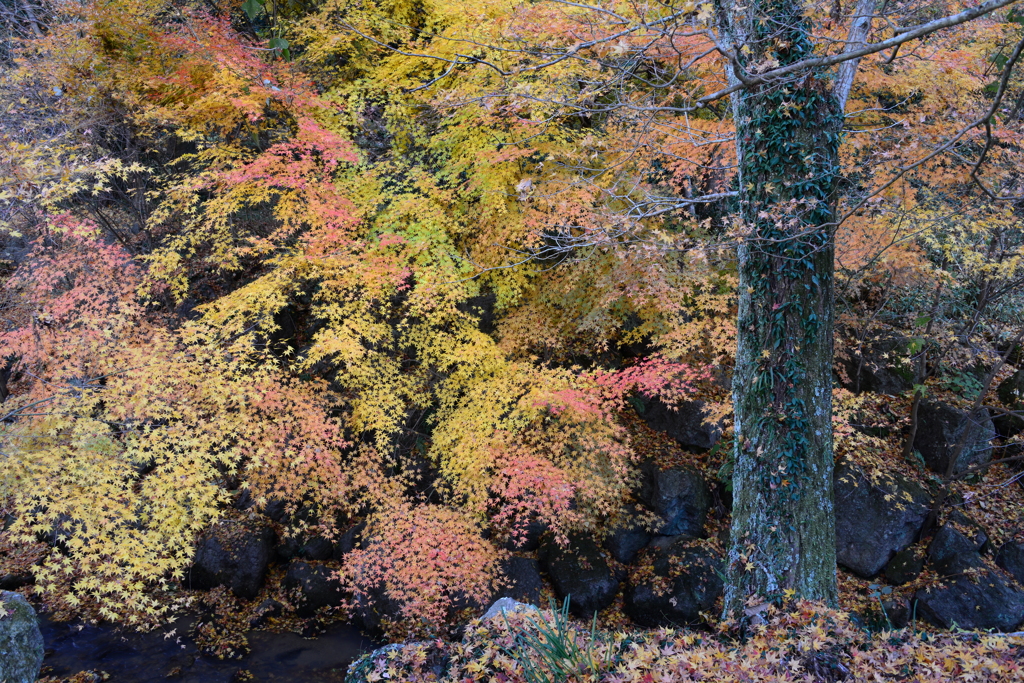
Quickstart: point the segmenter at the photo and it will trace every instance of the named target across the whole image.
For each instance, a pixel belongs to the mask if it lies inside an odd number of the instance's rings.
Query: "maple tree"
[[[697,206],[731,197],[737,214],[729,235],[738,241],[738,318],[733,378],[735,438],[733,533],[729,559],[726,610],[730,612],[780,598],[783,590],[834,604],[837,598],[832,500],[833,233],[847,212],[855,216],[869,198],[905,186],[907,171],[928,164],[960,138],[984,125],[985,147],[968,173],[975,182],[992,147],[992,124],[1024,44],[1016,36],[1008,41],[989,110],[919,161],[876,173],[875,186],[842,194],[855,177],[843,177],[841,154],[846,102],[855,81],[860,60],[889,50],[891,63],[904,44],[963,25],[1013,3],[997,1],[924,16],[912,5],[883,9],[884,26],[875,32],[876,3],[812,7],[797,2],[689,3],[649,6],[552,2],[512,17],[500,43],[478,29],[445,23],[431,39],[414,41],[399,54],[417,56],[444,72],[416,88],[446,88],[457,69],[474,68],[478,81],[494,83],[483,95],[455,88],[464,109],[483,99],[491,107],[506,106],[548,129],[572,130],[571,119],[587,119],[576,126],[606,133],[599,162],[558,159],[543,181],[528,176],[515,185],[523,201],[535,192],[540,202],[567,194],[560,171],[568,168],[598,203],[586,214],[559,217],[526,252],[536,258],[586,258],[581,254],[637,243],[669,243],[668,250],[688,247],[662,232],[672,223],[648,220],[672,213],[685,223],[697,217]],[[721,179],[704,196],[659,193],[659,183],[691,182],[716,171]],[[979,181],[989,198],[1012,201],[1015,177],[995,192]],[[382,49],[388,44],[349,19],[350,31]],[[735,151],[708,160],[701,147],[713,149],[731,141]],[[708,114],[734,129],[700,123]],[[701,231],[671,226],[691,239]],[[731,102],[716,113],[711,107],[727,96]],[[458,52],[465,43],[477,47],[477,52]],[[732,190],[723,187],[722,175],[731,177]],[[659,177],[658,168],[674,170]]]
[[[539,520],[560,540],[581,529],[599,533],[637,485],[638,441],[627,417],[635,401],[702,398],[712,420],[726,419],[734,509],[727,612],[792,595],[837,602],[831,504],[833,451],[855,456],[904,448],[852,428],[866,412],[885,417],[856,384],[875,338],[900,334],[913,340],[884,360],[915,375],[913,395],[983,389],[970,369],[995,367],[1022,306],[1019,178],[1021,21],[1008,1],[952,4],[944,12],[916,3],[568,3],[278,2],[95,1],[42,3],[34,19],[15,11],[0,88],[4,300],[0,496],[16,520],[6,533],[20,544],[54,543],[36,571],[37,588],[57,602],[135,620],[159,614],[191,559],[196,539],[244,489],[260,509],[281,500],[288,515],[330,537],[355,520],[367,521],[364,547],[347,555],[339,571],[363,599],[387,590],[413,627],[431,633],[466,600],[488,597],[506,541]],[[832,387],[834,368],[855,393]]]
[[[218,517],[230,494],[223,483],[241,477],[260,506],[276,497],[293,513],[310,506],[327,534],[339,521],[365,511],[383,566],[354,553],[344,570],[358,588],[409,586],[408,615],[432,623],[446,616],[435,582],[483,595],[499,554],[482,550],[457,572],[446,562],[430,568],[396,530],[409,520],[438,520],[462,549],[488,524],[512,534],[537,516],[561,534],[611,513],[634,479],[627,436],[613,415],[631,391],[677,399],[706,375],[679,361],[652,357],[629,368],[603,371],[543,364],[481,332],[477,314],[462,305],[482,288],[465,262],[451,255],[464,224],[447,216],[449,202],[462,201],[430,175],[412,169],[405,183],[394,185],[392,168],[362,168],[345,134],[343,108],[317,94],[288,62],[265,59],[222,18],[178,6],[168,24],[159,19],[169,4],[91,3],[74,9],[26,59],[46,59],[62,92],[54,117],[94,115],[97,125],[132,131],[116,162],[102,157],[69,173],[57,170],[73,155],[99,156],[89,140],[23,161],[14,155],[22,140],[8,147],[16,179],[6,197],[37,210],[8,224],[16,240],[31,233],[35,246],[8,281],[10,316],[3,340],[13,360],[10,402],[6,403],[4,478],[17,520],[9,532],[25,543],[41,534],[66,548],[36,572],[38,589],[73,605],[93,600],[102,615],[139,619],[165,608],[154,595],[182,575],[197,533]],[[410,418],[430,411],[432,427],[427,455],[444,477],[441,501],[421,501],[406,494],[399,441]],[[283,313],[312,319],[301,342],[281,331]],[[139,223],[121,213],[142,191],[146,199]],[[53,475],[68,456],[78,463],[69,482]],[[182,325],[182,314],[201,302],[198,316]],[[75,137],[75,127],[57,128],[57,136]],[[116,100],[117,117],[104,110]]]

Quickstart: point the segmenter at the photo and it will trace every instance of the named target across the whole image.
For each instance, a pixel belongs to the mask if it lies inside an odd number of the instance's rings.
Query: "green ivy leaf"
[[[265,8],[262,0],[245,0],[242,6],[242,8],[250,20],[254,20],[259,13]]]

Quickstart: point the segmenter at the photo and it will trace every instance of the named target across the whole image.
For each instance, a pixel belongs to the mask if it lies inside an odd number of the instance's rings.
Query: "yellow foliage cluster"
[[[69,219],[53,225],[47,239],[8,284],[16,295],[7,311],[23,324],[1,336],[6,352],[18,358],[23,387],[4,404],[3,457],[0,461],[0,493],[17,519],[7,533],[25,544],[40,539],[59,546],[35,572],[38,586],[73,606],[86,599],[99,604],[99,613],[107,617],[151,615],[163,608],[152,592],[179,578],[191,558],[193,538],[219,516],[229,495],[222,482],[253,469],[256,481],[273,482],[282,457],[301,462],[344,446],[339,424],[324,412],[329,403],[319,383],[291,381],[273,360],[243,344],[216,335],[206,326],[190,325],[173,332],[147,322],[135,293],[142,275],[119,246],[101,244],[96,227]],[[324,482],[325,494],[349,500],[340,480]]]
[[[288,30],[318,88],[293,64],[264,56],[232,26],[227,12],[215,16],[181,3],[153,2],[95,2],[67,8],[43,42],[21,55],[21,67],[4,74],[15,81],[32,70],[61,91],[49,118],[79,145],[82,163],[24,198],[45,213],[22,226],[36,245],[9,281],[4,347],[17,365],[2,430],[4,498],[18,520],[8,532],[21,543],[43,539],[58,547],[35,572],[39,590],[71,606],[90,600],[104,617],[138,619],[156,614],[190,561],[196,536],[220,516],[240,482],[261,506],[274,499],[311,509],[329,534],[338,521],[369,511],[369,536],[381,543],[375,577],[391,587],[488,586],[499,554],[486,542],[461,575],[410,576],[420,549],[402,545],[401,520],[430,520],[465,548],[486,526],[508,535],[538,516],[561,535],[615,513],[634,481],[629,436],[616,417],[626,393],[641,390],[681,398],[702,375],[685,365],[726,363],[731,345],[732,278],[705,255],[676,258],[643,244],[621,256],[601,247],[599,257],[546,274],[508,248],[533,249],[551,212],[586,225],[606,222],[598,191],[576,184],[563,159],[586,160],[609,145],[595,132],[548,126],[544,108],[529,110],[516,103],[466,102],[493,84],[469,70],[457,93],[401,93],[432,73],[419,58],[401,58],[383,45],[430,43],[457,54],[462,44],[438,36],[472,29],[481,41],[495,37],[506,9],[493,2],[477,7],[331,3]],[[439,501],[421,502],[404,487],[399,449],[413,421],[423,422],[420,452],[440,471]],[[577,367],[572,357],[651,338],[667,358],[625,373]],[[13,174],[28,177],[27,163],[57,169],[68,163],[71,146],[46,151],[38,134],[3,147],[11,163],[24,144],[36,150]],[[409,594],[406,606],[428,620],[441,618],[438,599]],[[146,209],[127,229],[118,195]],[[354,557],[346,571],[364,590],[373,582]],[[114,133],[132,139],[133,160],[118,159]],[[485,330],[481,318],[502,317],[498,330]],[[285,318],[304,320],[301,332],[282,327]],[[373,135],[387,148],[375,156]]]

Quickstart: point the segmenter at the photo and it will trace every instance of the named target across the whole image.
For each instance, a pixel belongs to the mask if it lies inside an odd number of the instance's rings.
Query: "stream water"
[[[242,680],[308,683],[338,683],[343,681],[349,663],[361,654],[374,650],[379,645],[362,636],[354,626],[336,623],[314,639],[305,639],[296,633],[247,632],[251,653],[242,659],[222,660],[202,655],[194,643],[186,636],[192,620],[184,617],[162,629],[148,633],[120,631],[110,626],[52,622],[44,619],[41,624],[46,650],[43,675],[61,678],[83,671],[104,671],[112,683],[231,683]],[[252,678],[242,676],[243,671],[251,672]]]

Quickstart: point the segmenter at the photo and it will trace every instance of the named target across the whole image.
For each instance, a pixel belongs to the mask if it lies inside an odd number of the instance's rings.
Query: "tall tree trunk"
[[[826,74],[803,74],[789,81],[749,87],[736,95],[733,102],[740,162],[740,209],[746,235],[739,249],[740,289],[737,358],[733,387],[736,431],[733,524],[728,561],[725,611],[728,616],[789,595],[837,604],[833,499],[832,384],[834,194],[843,111]],[[731,45],[737,45],[735,78],[775,64],[784,65],[811,56],[813,49],[801,2],[792,0],[733,0],[720,3],[719,22]]]

